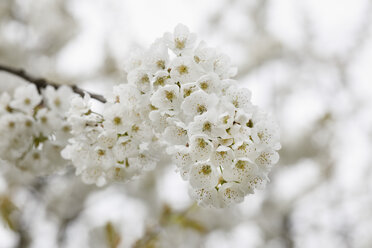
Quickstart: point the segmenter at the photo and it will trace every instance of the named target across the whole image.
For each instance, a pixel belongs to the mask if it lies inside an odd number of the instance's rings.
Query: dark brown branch
[[[47,87],[48,85],[53,87],[56,89],[60,87],[62,85],[47,80],[42,78],[37,78],[30,75],[25,71],[22,69],[14,68],[0,64],[0,71],[3,71],[19,77],[29,82],[34,84],[37,88],[39,92],[43,89]],[[73,86],[70,86],[75,93],[78,94],[83,97],[85,93],[89,94],[92,98],[105,104],[106,100],[102,95],[92,93],[84,90],[80,88],[75,85],[71,85]]]

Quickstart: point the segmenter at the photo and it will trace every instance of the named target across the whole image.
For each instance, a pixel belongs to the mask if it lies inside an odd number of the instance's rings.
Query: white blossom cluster
[[[68,120],[72,126],[73,139],[63,152],[64,157],[71,160],[86,183],[95,183],[101,186],[111,181],[125,181],[139,175],[144,171],[153,169],[158,161],[161,148],[171,155],[183,179],[189,181],[191,186],[190,194],[202,206],[224,207],[242,201],[245,195],[253,193],[255,189],[262,188],[268,180],[268,174],[273,164],[277,163],[279,156],[276,151],[280,148],[278,128],[268,115],[264,113],[250,102],[251,94],[248,89],[238,88],[237,83],[230,78],[236,74],[236,69],[231,66],[229,58],[200,42],[196,47],[196,35],[189,32],[188,28],[178,24],[173,33],[167,33],[151,45],[149,49],[133,54],[126,65],[128,83],[115,86],[104,107],[103,114],[95,113],[91,108],[89,96],[73,98]]]
[[[251,103],[251,94],[248,89],[238,88],[236,82],[229,78],[235,75],[236,71],[231,65],[228,57],[207,46],[203,41],[195,46],[196,37],[184,25],[178,25],[175,29],[173,34],[167,33],[153,44],[144,54],[141,63],[136,67],[131,69],[128,77],[129,81],[148,94],[151,94],[150,101],[154,109],[148,114],[155,128],[167,145],[167,152],[173,155],[176,165],[182,177],[190,182],[191,187],[190,194],[201,205],[207,206],[222,207],[242,201],[245,195],[253,193],[255,189],[262,188],[268,180],[268,174],[273,164],[277,163],[279,156],[276,150],[280,149],[278,127],[268,116]],[[168,53],[169,48],[175,55],[172,59]]]
[[[31,172],[36,175],[45,175],[62,170],[69,163],[61,157],[60,153],[70,137],[70,126],[66,119],[65,113],[69,108],[69,100],[73,95],[72,89],[66,86],[62,86],[57,89],[49,86],[40,94],[34,84],[17,87],[12,95],[6,92],[2,93],[0,97],[0,158],[11,164],[15,165],[22,170]]]

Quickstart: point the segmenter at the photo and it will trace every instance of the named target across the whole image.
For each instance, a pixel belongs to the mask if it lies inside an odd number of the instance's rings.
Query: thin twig
[[[37,78],[30,75],[25,71],[22,69],[14,68],[0,64],[0,71],[3,71],[19,77],[29,82],[34,84],[40,92],[42,88],[43,89],[46,88],[48,85],[53,87],[56,89],[60,87],[62,85],[47,80],[42,78]],[[71,85],[72,90],[76,93],[83,97],[85,93],[90,95],[91,97],[92,98],[105,104],[106,100],[102,95],[92,93],[84,90],[80,88],[75,85]]]

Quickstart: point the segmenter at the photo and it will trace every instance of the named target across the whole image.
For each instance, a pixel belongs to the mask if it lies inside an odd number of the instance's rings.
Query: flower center
[[[206,175],[210,174],[212,170],[211,171],[211,166],[209,165],[203,165],[200,171],[202,173],[205,175]]]
[[[178,38],[176,38],[175,41],[175,45],[177,49],[184,49],[185,47],[185,40],[182,40]]]
[[[119,117],[115,117],[114,120],[113,119],[115,125],[120,125],[121,123],[121,118]]]
[[[179,73],[179,74],[184,75],[182,74],[187,74],[188,72],[188,67],[184,65],[180,65],[177,69]]]

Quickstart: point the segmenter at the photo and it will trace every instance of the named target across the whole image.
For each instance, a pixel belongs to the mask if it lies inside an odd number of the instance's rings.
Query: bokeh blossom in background
[[[0,72],[0,248],[27,247],[299,247],[372,247],[371,130],[372,124],[372,76],[370,69],[372,62],[372,2],[367,0],[320,1],[296,0],[147,1],[91,0],[1,0],[0,5],[0,65],[23,69],[35,78],[41,77],[62,86],[40,88],[4,71]],[[93,95],[81,94],[74,86],[104,96],[107,102]]]

